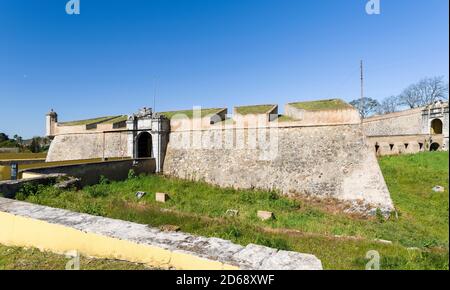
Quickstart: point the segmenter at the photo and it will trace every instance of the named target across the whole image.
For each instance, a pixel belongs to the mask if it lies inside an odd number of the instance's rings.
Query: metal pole
[[[361,90],[360,94],[361,98],[360,103],[361,108],[361,112],[364,112],[364,107],[365,103],[364,98],[364,80],[363,65],[363,61],[361,60],[360,64],[361,82]],[[362,119],[366,117],[363,114],[362,113]]]

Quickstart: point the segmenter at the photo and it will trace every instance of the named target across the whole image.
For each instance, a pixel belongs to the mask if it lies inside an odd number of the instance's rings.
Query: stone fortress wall
[[[350,203],[363,205],[364,210],[379,208],[385,213],[395,210],[375,156],[364,135],[356,110],[347,108],[349,115],[344,114],[339,110],[321,110],[324,116],[320,124],[314,125],[321,113],[317,110],[312,113],[304,112],[300,118],[292,112],[284,118],[272,117],[277,108],[273,107],[258,114],[242,114],[237,118],[227,119],[222,109],[220,116],[203,116],[199,118],[171,119],[168,140],[161,138],[158,144],[164,164],[161,171],[167,175],[188,179],[205,181],[218,186],[240,188],[257,188],[277,191],[290,196],[308,196],[332,198]],[[110,157],[134,157],[138,151],[139,133],[133,131],[133,137],[128,133],[128,143],[122,131],[104,133],[91,130],[81,133],[66,133],[55,135],[48,156],[48,161]],[[134,127],[142,130],[146,126],[153,129],[155,117],[148,116],[142,119],[133,117]],[[153,140],[164,131],[152,136]]]
[[[370,145],[378,156],[386,155],[411,154],[425,151],[442,150],[448,150],[449,146],[449,108],[448,103],[441,102],[437,102],[429,106],[378,116],[371,117],[363,120],[364,133],[368,138]]]
[[[127,137],[125,120],[127,116],[113,116],[81,121],[67,122],[63,123],[58,121],[58,114],[52,110],[46,116],[46,135],[53,139],[47,155],[46,162],[74,160],[94,159],[99,158],[129,158],[128,152]]]
[[[364,208],[379,208],[384,212],[389,212],[394,209],[388,190],[376,159],[364,137],[359,116],[354,108],[305,112],[299,117],[294,111],[286,112],[288,119],[280,120],[272,116],[277,107],[267,104],[260,114],[233,114],[233,118],[219,122],[209,122],[209,117],[187,122],[179,121],[171,121],[171,130],[164,163],[164,174],[190,180],[203,181],[223,187],[242,188],[256,188],[276,191],[289,196],[310,196],[335,199],[355,204],[360,202]],[[321,124],[313,124],[319,120]]]
[[[126,133],[118,132],[105,133],[99,132],[86,132],[84,133],[64,134],[55,136],[51,143],[47,157],[46,162],[89,159],[104,158],[130,158],[128,151],[128,137]]]
[[[347,123],[360,123],[360,118],[359,113],[353,108],[344,108],[331,110],[319,111],[314,111],[296,108],[293,104],[287,104],[285,107],[285,114],[290,117],[300,122],[304,125],[329,125]]]
[[[423,108],[417,108],[419,109],[414,109],[380,116],[376,116],[364,119],[364,129],[367,136],[387,136],[410,135],[417,135],[422,134],[422,112]]]
[[[360,202],[372,208],[378,207],[385,212],[393,211],[393,207],[388,190],[375,157],[366,143],[359,124],[317,127],[306,127],[287,124],[272,128],[230,128],[193,131],[176,131],[171,133],[164,166],[164,174],[192,180],[199,180],[224,187],[243,188],[258,188],[278,191],[289,196],[311,196],[336,199],[348,202]],[[194,138],[203,141],[203,145],[196,148],[192,143]],[[233,136],[239,136],[233,141],[244,140],[243,144],[228,142]]]

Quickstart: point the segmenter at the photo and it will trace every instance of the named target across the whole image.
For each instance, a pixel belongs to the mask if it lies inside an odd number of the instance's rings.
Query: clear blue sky
[[[281,105],[291,101],[327,98],[341,98],[349,101],[359,96],[359,60],[364,59],[366,67],[366,95],[378,99],[401,92],[404,87],[426,76],[443,75],[448,81],[449,61],[449,29],[448,0],[381,0],[381,15],[367,15],[365,11],[366,0],[119,0],[81,0],[81,15],[68,15],[64,12],[67,0],[0,0],[0,132],[28,137],[44,134],[44,117],[51,107],[58,111],[61,121],[117,114],[129,114],[144,106],[153,106],[154,79],[157,79],[157,111],[191,108],[194,104],[206,107],[229,107],[246,104],[277,103]]]

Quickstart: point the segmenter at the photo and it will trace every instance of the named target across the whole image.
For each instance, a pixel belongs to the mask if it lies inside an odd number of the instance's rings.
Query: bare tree
[[[377,113],[380,114],[386,114],[393,113],[398,111],[401,104],[400,97],[398,96],[392,96],[385,98],[381,103],[377,109]]]
[[[410,87],[406,88],[400,96],[401,104],[407,106],[411,108],[415,108],[425,106],[430,104],[438,100],[448,99],[448,84],[445,83],[443,77],[435,77],[433,78],[427,78],[423,79],[417,83],[409,86]]]
[[[363,97],[365,98],[360,98],[353,101],[349,103],[358,110],[362,118],[365,118],[369,116],[376,111],[376,110],[380,105],[378,101],[371,98]]]

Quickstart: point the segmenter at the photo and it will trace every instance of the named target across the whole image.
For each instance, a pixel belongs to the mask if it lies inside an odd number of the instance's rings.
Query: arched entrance
[[[147,132],[143,132],[138,135],[137,140],[137,158],[145,158],[152,157],[152,135]]]
[[[440,144],[438,143],[432,143],[430,146],[430,151],[438,151],[440,147]]]
[[[443,124],[441,120],[439,119],[433,119],[431,123],[431,134],[442,134],[443,132]]]

